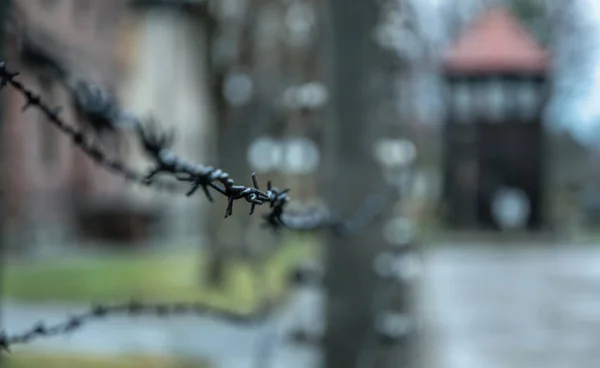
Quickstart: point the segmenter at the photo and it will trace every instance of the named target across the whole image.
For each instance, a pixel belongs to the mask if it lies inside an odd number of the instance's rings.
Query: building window
[[[519,119],[519,108],[518,95],[520,91],[520,83],[517,81],[509,80],[504,82],[504,92],[506,96],[505,105],[505,110],[504,112],[506,120],[514,121]]]
[[[45,168],[52,168],[57,163],[59,156],[58,138],[56,130],[47,120],[46,116],[42,114],[39,114],[41,121],[39,123],[39,157],[41,165]],[[51,78],[40,77],[39,82],[43,97],[49,101],[52,101],[53,97],[53,86]]]
[[[504,87],[503,82],[499,79],[494,78],[490,80],[488,87],[488,100],[489,98],[488,107],[488,112],[489,118],[491,122],[500,123],[505,119],[506,107],[506,99]]]
[[[457,82],[453,89],[453,102],[454,119],[459,123],[470,123],[472,116],[472,100],[470,94],[471,93],[470,86],[468,82]]]
[[[535,84],[531,81],[523,81],[520,85],[518,98],[519,104],[519,111],[521,119],[525,121],[529,120],[535,117],[536,114],[539,107],[538,91]]]

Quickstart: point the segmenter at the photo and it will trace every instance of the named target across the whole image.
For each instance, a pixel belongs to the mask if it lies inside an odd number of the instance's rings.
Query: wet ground
[[[433,247],[426,252],[422,280],[421,299],[426,318],[426,368],[600,368],[600,247],[586,246],[512,244],[494,246],[486,245],[472,246],[450,245]],[[251,328],[234,326],[211,320],[194,318],[170,320],[144,319],[114,319],[87,327],[71,336],[42,340],[28,347],[39,349],[67,352],[180,354],[210,358],[224,368],[300,368],[317,366],[318,357],[314,350],[285,343],[283,338],[292,327],[312,320],[311,314],[318,312],[321,300],[314,292],[299,293],[266,325]],[[22,330],[39,320],[56,321],[83,308],[74,306],[28,306],[10,302],[3,305],[3,323],[8,332]],[[269,365],[258,359],[259,346],[269,346],[269,341],[275,341]],[[277,339],[269,338],[274,333]]]
[[[423,302],[428,320],[429,341],[431,352],[427,367],[454,368],[587,368],[600,367],[600,247],[556,245],[512,245],[508,248],[499,245],[494,247],[469,247],[453,246],[439,247],[427,254],[423,284]]]
[[[16,346],[11,349],[17,354],[21,348],[52,353],[100,354],[104,355],[133,354],[171,356],[184,356],[191,358],[207,359],[214,363],[215,367],[230,368],[301,368],[317,366],[318,357],[312,349],[287,343],[286,337],[293,328],[303,321],[310,321],[315,319],[311,313],[318,312],[317,306],[321,304],[319,295],[309,292],[301,292],[295,294],[287,304],[266,323],[250,325],[237,325],[208,318],[180,316],[176,318],[129,317],[112,317],[96,323],[91,322],[79,330],[69,335],[39,339],[25,345]],[[86,306],[46,305],[25,305],[14,302],[5,302],[3,306],[3,324],[9,335],[30,329],[37,321],[43,321],[49,325],[62,322],[67,316],[86,310]]]

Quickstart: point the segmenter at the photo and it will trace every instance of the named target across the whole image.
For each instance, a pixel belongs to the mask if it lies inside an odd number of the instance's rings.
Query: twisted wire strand
[[[244,200],[250,204],[250,216],[254,213],[256,206],[269,205],[270,211],[263,216],[264,221],[263,226],[277,231],[284,228],[300,231],[329,230],[340,236],[348,236],[360,232],[378,217],[376,212],[381,212],[384,206],[380,204],[374,210],[372,205],[362,206],[350,220],[343,220],[331,215],[327,211],[302,213],[284,213],[285,207],[290,200],[288,193],[290,189],[275,188],[269,180],[265,191],[261,190],[256,175],[252,174],[252,187],[236,184],[229,174],[220,169],[193,163],[175,154],[170,148],[174,139],[173,132],[160,131],[155,120],[151,117],[145,119],[145,124],[138,118],[128,115],[129,123],[134,119],[138,122],[134,126],[146,154],[154,163],[154,167],[145,175],[129,167],[118,159],[110,158],[98,146],[93,144],[81,131],[65,123],[60,117],[60,108],[52,108],[45,103],[39,95],[30,90],[21,82],[16,79],[19,73],[8,70],[5,62],[0,62],[0,89],[9,85],[22,94],[26,100],[23,111],[29,108],[37,108],[63,133],[71,138],[74,145],[78,147],[88,156],[102,167],[132,182],[145,186],[177,193],[179,189],[176,183],[156,181],[158,174],[167,174],[178,181],[191,184],[186,196],[192,195],[200,188],[209,201],[214,201],[209,188],[228,198],[224,218],[233,215],[233,205],[236,200]],[[123,114],[115,112],[118,108],[104,93],[99,92],[86,95],[87,104],[77,106],[84,114],[88,109],[90,114],[110,120]],[[106,111],[99,111],[99,106],[104,106]],[[368,204],[373,199],[366,199]]]
[[[126,303],[110,305],[96,305],[84,312],[70,317],[61,322],[49,325],[39,321],[29,329],[21,333],[9,336],[4,331],[0,331],[0,352],[10,352],[11,346],[29,343],[35,340],[70,334],[80,329],[88,323],[119,315],[131,317],[150,316],[163,318],[187,315],[203,317],[212,317],[232,323],[245,325],[263,322],[269,314],[272,304],[266,303],[255,312],[244,314],[222,309],[199,303],[144,303],[134,300]]]
[[[388,201],[380,194],[367,198],[364,205],[348,220],[343,220],[326,211],[315,211],[303,213],[284,213],[284,209],[290,200],[288,195],[289,189],[279,190],[268,180],[266,191],[261,190],[255,174],[252,175],[253,188],[236,184],[229,174],[220,169],[191,163],[175,154],[170,148],[173,141],[173,134],[159,131],[153,118],[147,119],[146,124],[138,123],[135,127],[145,152],[155,162],[155,167],[145,175],[129,167],[117,159],[109,157],[101,148],[94,144],[79,130],[64,122],[60,116],[60,108],[52,108],[42,100],[41,96],[28,89],[23,83],[16,79],[19,73],[8,70],[5,62],[0,62],[0,89],[10,86],[20,93],[26,99],[22,111],[35,107],[46,116],[49,122],[70,138],[74,145],[102,167],[132,182],[149,187],[153,187],[175,193],[180,191],[176,183],[156,181],[155,177],[160,174],[167,174],[179,181],[192,184],[186,196],[192,196],[200,187],[208,200],[213,201],[209,188],[227,197],[228,201],[224,217],[232,216],[234,201],[243,199],[250,204],[250,216],[258,205],[269,205],[270,211],[263,216],[264,226],[276,231],[285,228],[300,231],[328,230],[339,236],[351,236],[360,232],[378,218]],[[24,344],[39,338],[49,337],[67,334],[79,329],[88,322],[114,315],[136,316],[141,315],[153,315],[161,317],[186,314],[211,316],[235,323],[249,323],[266,318],[267,308],[262,308],[254,313],[244,315],[200,304],[143,304],[135,301],[125,304],[109,306],[97,305],[86,312],[69,318],[60,324],[48,325],[40,322],[28,330],[20,334],[10,336],[0,330],[0,351],[9,351],[11,346],[18,344]],[[113,114],[114,106],[107,106]],[[85,114],[86,106],[80,106]]]
[[[108,170],[121,176],[127,180],[146,186],[151,185],[145,179],[143,175],[128,167],[118,160],[109,157],[97,146],[92,143],[82,132],[66,123],[60,117],[61,107],[52,108],[42,101],[41,96],[28,89],[23,83],[15,79],[20,73],[8,71],[4,62],[0,62],[0,90],[9,85],[22,94],[26,101],[22,109],[23,112],[30,108],[34,107],[41,111],[48,119],[51,123],[72,140],[73,144],[78,147],[89,157],[101,166]],[[153,183],[160,189],[171,191],[177,191],[176,186],[170,183],[159,182],[161,183]]]
[[[167,147],[172,141],[153,126],[150,120],[150,127],[137,126],[137,130],[146,153],[155,161],[156,167],[146,176],[129,167],[117,159],[110,158],[97,146],[92,143],[81,131],[64,122],[60,116],[60,108],[52,108],[43,101],[40,95],[35,93],[26,87],[23,83],[16,79],[19,73],[8,70],[5,62],[0,62],[0,89],[9,85],[22,94],[26,101],[22,109],[36,108],[42,112],[52,124],[71,139],[74,145],[80,148],[84,153],[101,166],[129,181],[142,185],[155,187],[172,192],[179,192],[176,183],[157,182],[153,177],[164,172],[172,174],[177,180],[191,183],[191,189],[186,193],[190,197],[197,189],[202,188],[208,199],[213,200],[208,188],[212,188],[228,198],[228,203],[225,213],[225,217],[229,217],[233,212],[233,201],[243,199],[251,204],[250,214],[253,214],[256,205],[269,204],[272,210],[267,219],[267,223],[273,226],[284,227],[281,217],[285,205],[289,200],[287,193],[290,189],[280,190],[272,186],[269,181],[267,191],[260,190],[255,174],[253,178],[254,188],[236,184],[229,174],[222,170],[211,167],[194,164],[177,156]]]

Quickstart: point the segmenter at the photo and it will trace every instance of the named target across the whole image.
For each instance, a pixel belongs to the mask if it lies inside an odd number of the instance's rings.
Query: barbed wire
[[[94,161],[106,169],[118,174],[127,180],[147,186],[151,185],[145,180],[144,176],[129,168],[119,161],[109,157],[97,146],[92,143],[82,132],[66,123],[59,116],[61,109],[60,107],[52,108],[41,100],[41,96],[26,88],[23,83],[14,78],[20,74],[7,70],[5,62],[0,62],[0,90],[9,85],[22,94],[26,101],[22,109],[23,112],[28,109],[34,107],[41,111],[47,118],[49,122],[55,126],[72,140],[73,144],[78,147]],[[161,189],[172,191],[176,189],[172,184],[162,183],[153,183]]]
[[[185,195],[192,196],[200,187],[209,201],[214,201],[209,188],[227,197],[226,218],[232,215],[234,201],[243,199],[250,204],[250,216],[254,213],[256,206],[268,205],[271,211],[263,216],[264,226],[269,227],[276,231],[283,228],[301,231],[309,231],[327,229],[341,236],[358,233],[376,219],[373,206],[364,206],[348,221],[334,217],[327,212],[293,213],[284,213],[284,209],[290,200],[288,195],[289,189],[281,190],[268,181],[266,190],[261,190],[256,175],[252,174],[253,188],[236,184],[229,174],[220,169],[193,163],[179,156],[170,149],[174,139],[173,131],[167,132],[159,130],[156,120],[151,117],[140,119],[127,113],[128,127],[132,127],[132,121],[137,121],[133,126],[138,135],[145,153],[154,163],[154,167],[145,175],[131,168],[117,159],[110,157],[79,130],[64,122],[59,115],[60,108],[52,108],[42,100],[41,96],[26,87],[23,83],[16,79],[19,73],[8,70],[5,62],[0,62],[0,89],[9,85],[22,94],[26,101],[22,111],[33,107],[41,111],[53,125],[70,138],[75,145],[102,167],[132,182],[149,187],[151,186],[171,192],[179,192],[178,186],[174,183],[154,180],[160,174],[166,174],[181,182],[188,182],[191,186]],[[80,88],[69,91],[73,93],[85,93],[83,97],[74,97],[74,101],[78,101],[77,109],[91,119],[102,122],[97,124],[117,124],[116,117],[125,115],[116,111],[115,100],[98,88],[85,85],[86,81],[79,81]],[[378,211],[382,211],[384,206],[380,203]]]
[[[186,194],[190,196],[201,187],[209,201],[213,199],[207,188],[209,187],[226,196],[228,200],[225,217],[230,216],[233,212],[233,202],[240,199],[244,199],[251,204],[250,214],[253,214],[256,205],[270,204],[272,210],[267,223],[280,228],[283,224],[280,217],[283,212],[283,207],[289,199],[287,195],[288,190],[279,190],[268,183],[267,191],[260,191],[255,175],[253,175],[254,188],[241,185],[236,185],[233,179],[223,170],[191,163],[175,155],[168,147],[173,141],[172,136],[159,132],[153,119],[148,119],[149,127],[144,127],[141,123],[137,125],[137,131],[142,141],[142,145],[146,152],[155,162],[155,168],[148,174],[144,175],[128,167],[123,163],[116,159],[109,158],[99,147],[95,145],[79,130],[65,123],[59,116],[60,108],[53,108],[44,103],[39,95],[29,89],[22,83],[15,78],[20,74],[8,70],[5,62],[0,62],[0,88],[10,85],[24,96],[26,102],[22,110],[32,107],[38,108],[61,132],[71,138],[72,142],[99,165],[123,177],[127,180],[146,186],[157,186],[161,189],[172,191],[176,190],[176,186],[171,183],[158,182],[152,179],[158,174],[165,172],[173,175],[177,180],[191,183],[191,188]],[[99,98],[105,98],[102,93],[88,95],[89,100],[87,105],[79,108],[92,107],[96,116],[102,116],[102,111],[97,111],[93,107],[97,107]],[[113,107],[109,104],[104,104],[107,113]],[[214,183],[219,182],[221,186]]]
[[[10,352],[10,348],[15,345],[30,343],[37,339],[48,338],[69,334],[78,330],[88,323],[119,315],[131,317],[151,316],[163,318],[169,317],[189,315],[203,317],[212,317],[235,324],[248,324],[259,323],[265,320],[271,310],[272,304],[268,302],[261,306],[254,312],[244,314],[199,303],[144,303],[134,300],[121,304],[107,305],[99,304],[82,313],[70,317],[61,322],[49,325],[40,321],[24,332],[10,336],[0,330],[0,352]]]
[[[73,143],[99,165],[133,183],[174,193],[182,192],[181,183],[189,184],[189,189],[185,194],[190,197],[201,188],[208,201],[213,201],[211,189],[228,198],[224,218],[232,216],[234,201],[243,200],[250,204],[250,216],[254,213],[256,206],[267,205],[271,209],[264,216],[264,226],[276,231],[284,228],[299,231],[329,231],[340,237],[356,235],[379,218],[389,202],[389,198],[385,193],[379,192],[370,195],[354,214],[346,219],[325,210],[291,213],[285,210],[290,200],[289,189],[280,189],[267,182],[266,191],[260,188],[256,175],[252,174],[252,187],[239,185],[223,170],[190,162],[173,152],[174,132],[160,129],[156,120],[151,117],[141,118],[123,111],[115,98],[93,84],[81,79],[73,79],[71,75],[64,76],[63,85],[70,93],[75,111],[91,125],[96,133],[103,131],[116,132],[124,127],[133,128],[147,157],[153,162],[154,167],[146,173],[135,170],[116,158],[111,157],[81,131],[66,123],[60,116],[60,108],[53,108],[43,101],[40,95],[32,91],[16,78],[19,73],[8,70],[5,62],[0,62],[0,89],[10,85],[26,99],[23,109],[36,108],[46,116],[49,122],[70,138]],[[51,324],[40,322],[21,333],[11,336],[0,330],[0,352],[9,352],[12,346],[33,342],[38,339],[47,338],[73,333],[89,323],[115,316],[135,317],[140,316],[170,317],[188,315],[211,317],[238,324],[249,324],[262,321],[269,315],[270,308],[266,303],[255,312],[242,314],[197,303],[146,304],[135,301],[122,304],[110,305],[97,305],[82,313],[70,317],[59,323]],[[171,177],[180,183],[167,182],[156,180],[161,175]],[[267,342],[265,350],[269,349]]]

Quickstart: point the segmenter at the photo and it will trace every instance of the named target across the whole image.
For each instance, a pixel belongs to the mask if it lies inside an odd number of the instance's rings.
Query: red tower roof
[[[507,10],[500,7],[495,7],[488,10],[482,18],[463,34],[444,57],[444,67],[448,72],[475,73],[487,72],[491,73],[498,72],[542,72],[548,69],[549,63],[549,58],[548,54]]]

